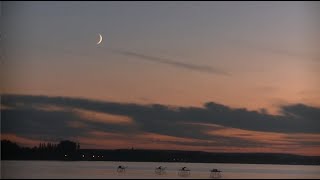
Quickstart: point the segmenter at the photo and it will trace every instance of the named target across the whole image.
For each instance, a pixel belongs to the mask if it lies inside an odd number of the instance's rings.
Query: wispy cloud
[[[112,50],[112,52],[123,55],[136,58],[142,60],[155,62],[169,65],[181,68],[198,71],[203,72],[211,73],[219,75],[230,76],[230,73],[220,69],[205,65],[201,65],[186,63],[180,62],[173,60],[161,57],[159,57],[151,56],[139,53],[121,50]]]

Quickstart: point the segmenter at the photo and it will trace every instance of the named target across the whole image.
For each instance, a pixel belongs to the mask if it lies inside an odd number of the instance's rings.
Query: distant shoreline
[[[53,162],[112,162],[116,163],[121,162],[138,163],[184,163],[201,164],[233,164],[238,165],[236,164],[243,165],[272,165],[289,166],[320,166],[320,164],[275,164],[257,163],[227,163],[207,162],[206,163],[200,162],[168,162],[160,161],[162,162],[152,161],[119,161],[97,160],[74,160],[70,161],[62,160],[31,160],[33,159],[27,160],[7,160],[1,159],[1,161],[41,161],[46,162],[44,161]]]
[[[120,162],[147,162],[170,163],[213,163],[236,164],[259,164],[282,165],[320,165],[320,156],[308,156],[280,153],[218,153],[198,151],[166,150],[131,149],[104,150],[102,149],[81,149],[79,144],[68,140],[62,141],[58,144],[42,143],[37,147],[32,148],[22,147],[8,140],[1,140],[1,160],[19,160],[26,161],[30,160],[33,161],[37,160],[44,161],[97,161]]]

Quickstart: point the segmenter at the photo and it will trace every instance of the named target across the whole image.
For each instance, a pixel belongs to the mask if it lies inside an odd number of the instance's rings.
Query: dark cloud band
[[[189,131],[183,131],[187,123],[206,123],[247,130],[269,132],[292,133],[320,133],[320,108],[312,107],[302,104],[289,105],[282,107],[282,114],[278,115],[273,115],[255,111],[249,111],[245,109],[236,109],[211,102],[205,104],[204,107],[179,107],[173,108],[168,106],[156,104],[146,105],[97,101],[84,99],[61,97],[34,96],[22,95],[3,95],[1,103],[6,106],[16,106],[16,104],[24,104],[24,107],[30,109],[35,104],[42,104],[59,106],[77,108],[99,112],[127,116],[133,119],[136,125],[140,127],[142,131],[147,131],[171,135],[187,137],[193,137],[196,133]],[[6,110],[2,110],[4,116],[2,121],[12,121],[10,117],[6,117]],[[198,133],[199,137],[205,138],[205,135]],[[190,129],[192,127],[188,125]]]

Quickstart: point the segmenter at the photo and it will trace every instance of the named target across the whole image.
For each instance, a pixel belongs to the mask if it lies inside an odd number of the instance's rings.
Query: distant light
[[[103,159],[103,156],[102,157]]]
[[[65,154],[65,157],[67,157],[67,154]]]
[[[99,156],[98,157],[99,159]]]
[[[94,154],[93,157],[94,159]]]
[[[82,155],[82,157],[85,157],[85,155]]]

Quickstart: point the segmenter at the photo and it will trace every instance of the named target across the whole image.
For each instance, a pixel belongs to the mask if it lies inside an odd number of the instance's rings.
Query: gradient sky
[[[0,74],[4,83],[1,87],[1,94],[56,96],[94,100],[123,104],[130,103],[143,106],[150,104],[161,104],[166,107],[186,107],[203,108],[205,103],[212,102],[232,108],[246,108],[248,112],[254,110],[270,116],[282,114],[284,108],[296,104],[301,104],[316,111],[315,115],[319,115],[320,99],[320,50],[320,24],[317,18],[320,7],[318,2],[93,2],[2,2],[2,8],[4,28],[1,37],[5,45]],[[320,141],[315,139],[320,135],[320,131],[271,131],[221,123],[214,121],[203,126],[213,127],[212,131],[206,131],[206,135],[214,136],[218,134],[230,138],[243,138],[240,134],[251,134],[248,140],[272,144],[268,148],[244,147],[235,147],[234,151],[243,150],[274,152],[282,152],[282,148],[289,142],[288,137],[303,136],[306,140],[319,144],[311,147],[299,144],[304,148],[295,151],[290,147],[285,151],[303,154],[315,154],[316,150],[320,151]],[[136,116],[121,112],[116,114],[78,107],[71,112],[85,119],[114,124],[125,124],[136,130],[134,136],[136,141],[149,142],[147,137],[157,137],[167,140],[166,145],[154,143],[140,147],[153,148],[162,148],[167,147],[179,149],[186,147],[197,150],[211,150],[200,145],[191,144],[209,140],[202,137],[194,137],[181,134],[175,136],[161,131],[154,132],[135,127]],[[131,139],[123,137],[123,131],[110,132],[108,128],[99,131],[91,127],[91,134],[101,137],[118,137],[120,144],[115,143],[114,147],[128,148]],[[42,140],[21,132],[14,128],[3,135],[30,145]],[[94,142],[94,137],[82,134],[76,139],[89,147],[106,147],[105,143]],[[66,112],[65,105],[45,104],[43,111]],[[1,109],[8,119],[13,118],[7,111],[20,107],[4,101]],[[68,127],[77,128],[88,127],[78,120],[66,121]],[[222,143],[211,151],[233,151],[230,147]],[[102,44],[96,45],[99,32],[104,37]],[[201,117],[195,116],[191,123],[204,124],[196,121]],[[181,141],[190,142],[189,146],[176,143]],[[15,124],[8,124],[9,128],[20,125],[18,120]],[[319,120],[320,116],[312,116],[311,120]],[[47,139],[56,138],[52,133]],[[274,142],[281,137],[282,143]],[[222,130],[215,129],[222,126]]]

